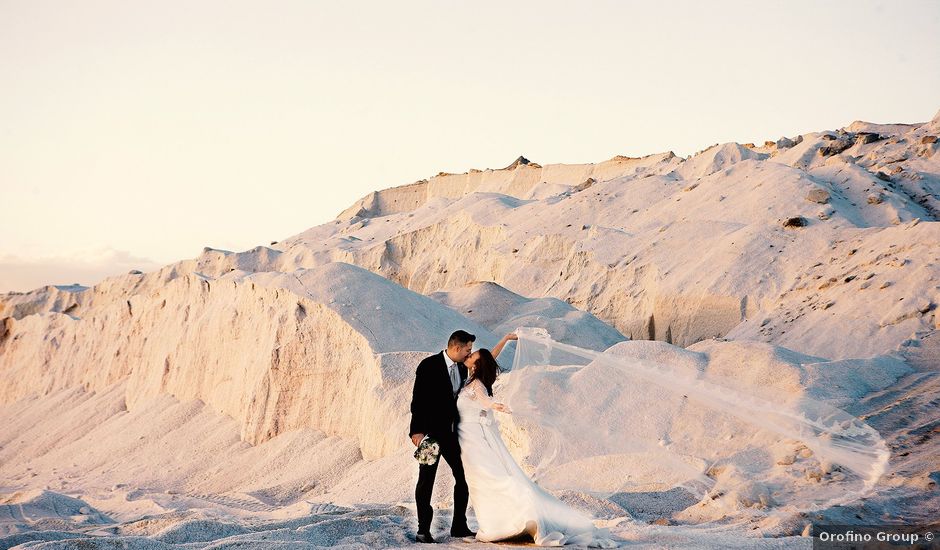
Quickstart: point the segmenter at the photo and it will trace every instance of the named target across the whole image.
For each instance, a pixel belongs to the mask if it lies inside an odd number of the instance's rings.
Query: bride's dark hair
[[[489,396],[493,396],[492,386],[499,374],[502,370],[496,360],[488,349],[482,348],[478,350],[479,356],[475,366],[474,372],[468,379],[466,383],[468,385],[472,380],[477,379],[481,381],[488,392]]]

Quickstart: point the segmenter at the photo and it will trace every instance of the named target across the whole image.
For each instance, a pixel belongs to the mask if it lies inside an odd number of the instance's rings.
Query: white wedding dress
[[[595,527],[590,517],[566,504],[534,483],[519,467],[503,442],[492,407],[494,401],[479,380],[474,380],[460,391],[457,402],[460,419],[457,428],[462,461],[469,490],[470,501],[476,516],[478,527],[476,539],[487,542],[501,540],[528,533],[539,546],[561,546],[567,544],[607,548],[618,547],[617,543],[607,537],[609,531]]]

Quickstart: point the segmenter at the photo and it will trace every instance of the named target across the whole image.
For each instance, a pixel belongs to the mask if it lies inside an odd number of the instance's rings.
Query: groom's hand
[[[421,433],[416,433],[411,436],[412,441],[415,446],[417,447],[425,436],[425,434]]]

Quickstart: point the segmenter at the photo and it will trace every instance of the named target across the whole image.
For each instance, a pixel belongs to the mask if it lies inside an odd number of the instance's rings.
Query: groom
[[[456,431],[456,426],[459,421],[456,398],[467,377],[467,369],[462,362],[470,355],[475,336],[462,330],[457,330],[450,336],[446,350],[423,359],[417,367],[411,407],[412,416],[409,434],[416,447],[426,435],[439,442],[441,456],[451,468],[455,482],[454,491],[454,510],[450,534],[455,537],[470,537],[476,534],[467,527],[466,515],[469,493],[465,478]],[[418,520],[416,542],[427,543],[435,542],[430,532],[433,513],[431,498],[439,460],[432,465],[420,465],[415,497]]]

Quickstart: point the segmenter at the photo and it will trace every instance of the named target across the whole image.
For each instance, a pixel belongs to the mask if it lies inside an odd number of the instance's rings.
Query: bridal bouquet
[[[436,463],[440,454],[440,447],[438,442],[432,438],[425,436],[420,443],[413,456],[418,460],[419,464],[426,465],[432,465]]]

